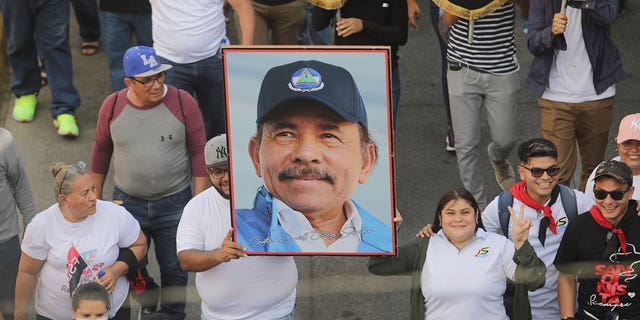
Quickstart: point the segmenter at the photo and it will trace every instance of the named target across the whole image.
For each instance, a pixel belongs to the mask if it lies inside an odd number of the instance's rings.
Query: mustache
[[[326,181],[332,184],[336,183],[334,177],[325,171],[315,167],[288,167],[281,170],[278,175],[278,180],[299,179],[310,179],[321,180]]]

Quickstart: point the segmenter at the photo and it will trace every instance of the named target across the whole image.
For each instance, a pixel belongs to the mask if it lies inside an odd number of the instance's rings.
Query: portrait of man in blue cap
[[[344,68],[318,61],[311,60],[294,62],[270,68],[263,78],[257,102],[257,132],[249,141],[248,150],[256,175],[263,180],[263,185],[259,187],[251,209],[237,209],[235,213],[236,241],[246,247],[246,252],[363,253],[393,252],[392,229],[353,200],[351,196],[358,185],[366,182],[377,160],[377,146],[370,136],[365,105],[352,75]]]

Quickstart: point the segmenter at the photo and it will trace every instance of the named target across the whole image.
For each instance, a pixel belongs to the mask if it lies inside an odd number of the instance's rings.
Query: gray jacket
[[[11,133],[0,127],[0,244],[19,234],[19,227],[16,208],[19,208],[23,216],[23,220],[25,227],[32,219],[36,214],[34,201],[23,161]]]

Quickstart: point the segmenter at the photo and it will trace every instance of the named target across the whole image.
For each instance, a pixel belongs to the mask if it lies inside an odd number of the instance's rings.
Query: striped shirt
[[[450,40],[447,51],[447,60],[452,63],[462,63],[462,65],[479,72],[501,75],[509,74],[519,70],[519,64],[516,55],[514,36],[515,4],[506,4],[491,14],[475,21],[473,29],[473,41],[469,44],[468,37],[469,21],[465,19],[460,19],[451,27]]]

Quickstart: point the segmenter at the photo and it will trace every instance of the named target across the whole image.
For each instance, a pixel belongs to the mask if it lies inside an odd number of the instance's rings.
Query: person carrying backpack
[[[521,181],[499,195],[488,205],[482,214],[482,221],[487,231],[502,234],[511,239],[512,224],[509,220],[508,206],[513,207],[514,211],[518,211],[524,205],[524,218],[532,220],[532,225],[528,239],[540,259],[544,261],[547,269],[545,286],[533,292],[528,293],[530,302],[532,319],[560,319],[560,314],[557,299],[557,286],[558,272],[553,263],[564,232],[570,222],[575,220],[577,215],[589,211],[595,202],[583,193],[574,189],[558,184],[560,168],[557,161],[557,149],[551,141],[543,138],[533,138],[522,143],[518,149],[518,155],[520,162],[517,168]],[[518,296],[518,287],[514,292]],[[509,300],[505,298],[505,305]]]

